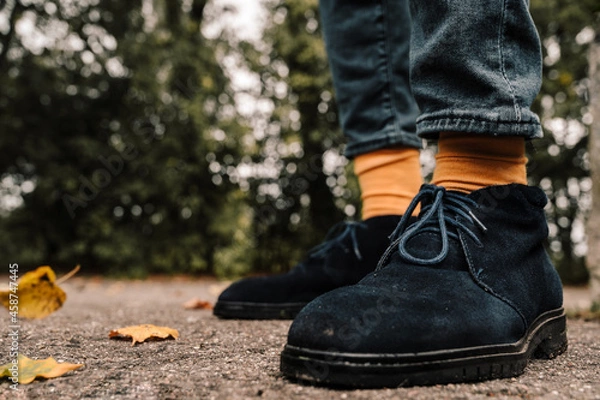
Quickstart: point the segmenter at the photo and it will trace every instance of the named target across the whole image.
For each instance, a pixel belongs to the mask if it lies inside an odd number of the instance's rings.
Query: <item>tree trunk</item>
[[[588,245],[587,264],[590,274],[590,281],[592,292],[594,308],[597,309],[600,307],[600,32],[596,31],[596,39],[590,46],[589,52],[590,104],[590,109],[593,117],[593,121],[590,128],[589,139],[590,171],[593,184],[592,193],[592,208],[590,212],[587,224]]]

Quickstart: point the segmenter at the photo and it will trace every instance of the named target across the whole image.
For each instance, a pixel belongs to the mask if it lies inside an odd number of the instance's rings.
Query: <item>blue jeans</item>
[[[441,131],[467,132],[476,134],[522,136],[529,139],[542,136],[539,118],[529,109],[540,88],[542,63],[540,41],[528,9],[529,0],[320,0],[320,9],[326,45],[334,82],[342,129],[348,140],[346,155],[351,157],[376,150],[398,146],[420,147],[422,138],[436,138]]]

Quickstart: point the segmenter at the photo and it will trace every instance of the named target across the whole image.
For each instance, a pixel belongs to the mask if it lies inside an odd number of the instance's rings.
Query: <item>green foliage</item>
[[[549,1],[533,0],[530,6],[544,45],[544,77],[542,89],[534,106],[535,111],[540,114],[545,130],[545,138],[531,143],[529,174],[532,184],[542,186],[551,201],[547,210],[550,232],[549,250],[560,274],[565,282],[576,283],[586,282],[588,277],[584,262],[586,243],[583,231],[585,217],[591,206],[591,180],[589,176],[589,155],[587,151],[587,137],[591,121],[588,107],[587,84],[588,63],[587,50],[589,43],[593,39],[592,30],[598,26],[600,3],[594,0],[588,0],[575,3],[563,0]]]
[[[81,263],[85,271],[137,276],[158,272],[210,273],[222,276],[287,270],[338,221],[360,215],[357,182],[347,161],[341,156],[344,142],[337,123],[337,111],[321,32],[317,0],[264,0],[269,12],[262,42],[241,42],[225,30],[214,40],[200,34],[206,15],[206,0],[162,0],[125,2],[89,0],[70,5],[59,0],[9,1],[0,3],[0,11],[9,17],[9,28],[0,39],[0,209],[0,251],[8,259],[26,265],[50,264],[65,269]],[[532,183],[544,187],[552,203],[548,210],[551,234],[549,248],[564,281],[585,282],[583,221],[591,200],[586,137],[590,122],[586,93],[588,29],[598,30],[598,0],[584,0],[577,2],[532,0],[531,8],[544,44],[544,84],[534,108],[541,114],[547,135],[530,146],[530,175]],[[235,88],[229,77],[241,71],[256,82],[244,89]],[[30,41],[31,30],[51,38],[46,41]]]
[[[53,34],[53,24],[61,23],[67,33],[53,45],[34,50],[17,35],[13,37],[0,77],[1,82],[0,147],[7,156],[2,159],[3,178],[15,180],[17,191],[35,181],[35,190],[22,194],[24,204],[1,220],[1,251],[10,258],[24,264],[49,264],[66,267],[81,263],[87,271],[140,275],[155,272],[215,272],[215,256],[232,244],[239,246],[240,239],[231,234],[241,218],[214,218],[244,207],[244,198],[235,185],[222,179],[220,168],[211,170],[211,163],[226,157],[239,157],[238,137],[244,132],[229,110],[233,107],[228,82],[215,57],[216,43],[207,42],[199,32],[204,1],[194,1],[186,11],[180,2],[155,1],[156,13],[143,9],[140,2],[93,2],[67,8],[59,1],[38,3],[12,12],[14,19],[33,19],[45,35]],[[226,138],[216,134],[227,130]]]
[[[255,133],[256,151],[249,154],[253,164],[267,166],[271,173],[249,179],[250,205],[255,211],[253,226],[257,249],[252,255],[252,268],[256,271],[285,271],[301,258],[307,249],[320,242],[329,228],[335,223],[345,218],[344,208],[351,214],[356,211],[357,191],[349,190],[345,173],[346,160],[341,157],[342,145],[332,93],[332,84],[319,25],[317,1],[270,1],[267,6],[272,10],[264,38],[266,45],[259,48],[246,43],[243,54],[251,69],[260,76],[261,86],[258,98],[271,105],[273,113],[263,120],[257,115],[259,128]]]

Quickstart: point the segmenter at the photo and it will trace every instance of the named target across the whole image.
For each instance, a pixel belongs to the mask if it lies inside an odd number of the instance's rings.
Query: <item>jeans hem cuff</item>
[[[386,135],[386,136],[359,142],[354,142],[347,145],[344,154],[346,157],[351,159],[359,155],[390,148],[401,146],[409,147],[418,149],[422,149],[423,143],[421,139],[415,134],[410,134],[407,133],[403,134],[398,134]]]
[[[458,117],[454,116],[448,117],[430,117],[422,116],[417,122],[417,132],[419,136],[425,139],[437,139],[440,132],[461,132],[486,135],[491,136],[520,136],[529,139],[540,138],[544,135],[538,117],[532,114],[531,118],[527,120],[515,121],[504,121],[497,119],[490,118],[466,117]]]

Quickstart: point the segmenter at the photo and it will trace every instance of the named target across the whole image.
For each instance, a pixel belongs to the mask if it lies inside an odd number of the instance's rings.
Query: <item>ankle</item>
[[[419,150],[414,148],[399,147],[401,148],[381,150],[358,156],[354,161],[354,169],[359,181],[363,205],[362,210],[362,215],[365,220],[373,217],[389,215],[403,215],[412,199],[418,192],[423,182],[420,169]]]
[[[501,137],[449,132],[442,132],[440,136],[436,158],[436,166],[432,180],[433,184],[447,188],[445,189],[468,193],[488,186],[514,183],[527,184],[525,146],[524,137],[506,136]]]

